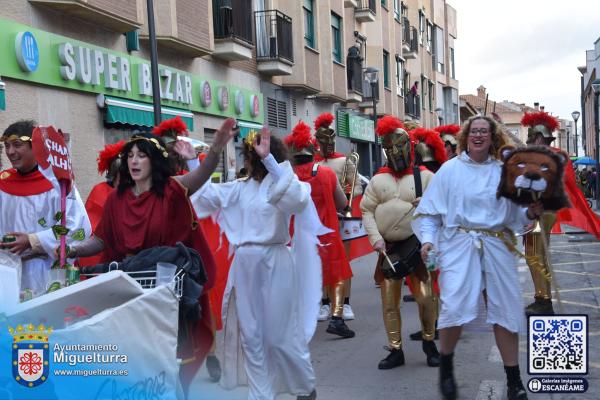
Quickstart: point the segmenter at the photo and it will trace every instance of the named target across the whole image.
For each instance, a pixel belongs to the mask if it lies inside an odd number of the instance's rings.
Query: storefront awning
[[[244,138],[248,135],[251,130],[255,130],[260,131],[263,127],[263,126],[259,124],[246,122],[242,121],[238,121],[238,125],[240,128],[240,138]]]
[[[6,109],[5,94],[5,83],[0,81],[0,110],[4,110]]]
[[[119,123],[137,126],[154,127],[154,117],[153,106],[148,104],[106,96],[99,95],[99,100],[100,106],[106,109],[105,123]],[[189,131],[194,131],[193,115],[190,111],[165,107],[161,107],[161,115],[162,119],[169,119],[179,115],[186,124]]]

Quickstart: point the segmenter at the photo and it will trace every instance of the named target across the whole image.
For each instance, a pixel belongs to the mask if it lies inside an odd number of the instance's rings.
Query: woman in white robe
[[[439,280],[441,307],[439,317],[441,365],[440,370],[440,387],[445,399],[455,399],[457,395],[453,372],[453,360],[454,350],[461,333],[462,325],[476,319],[479,299],[485,289],[487,306],[487,322],[493,325],[496,342],[503,360],[507,376],[509,400],[525,400],[527,395],[520,378],[518,362],[518,332],[523,322],[520,285],[518,278],[516,254],[509,248],[512,241],[512,232],[521,231],[544,210],[539,202],[527,208],[520,207],[505,198],[497,198],[496,193],[501,175],[501,162],[494,157],[505,140],[495,122],[488,117],[476,116],[469,120],[463,128],[459,142],[460,155],[445,163],[432,179],[417,209],[413,227],[422,244],[422,257],[426,261],[428,252],[434,249],[438,251],[437,264],[441,272]]]
[[[321,265],[317,250],[318,236],[327,231],[320,223],[310,196],[310,186],[298,180],[288,161],[278,163],[270,152],[281,159],[283,144],[277,139],[271,139],[268,130],[262,130],[260,143],[252,149],[245,143],[246,166],[251,178],[220,184],[207,183],[191,198],[199,218],[214,216],[235,252],[229,275],[223,303],[223,319],[225,323],[225,335],[222,385],[229,389],[245,384],[249,385],[249,399],[272,400],[280,393],[290,393],[308,399],[315,399],[315,377],[310,358],[308,344],[315,330],[321,294]],[[289,227],[291,215],[295,215],[294,240],[290,249]]]

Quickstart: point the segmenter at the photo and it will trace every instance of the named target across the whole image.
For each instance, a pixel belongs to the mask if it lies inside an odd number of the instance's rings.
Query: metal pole
[[[575,157],[578,157],[578,137],[577,124],[577,120],[575,120]]]
[[[159,125],[161,121],[161,102],[160,93],[157,54],[157,45],[155,28],[154,13],[153,0],[147,0],[148,26],[149,32],[150,46],[151,68],[152,91],[153,95],[154,125]]]
[[[375,91],[376,83],[371,81],[372,92],[373,106],[373,113],[374,129],[378,128],[377,127],[377,100],[375,96]],[[376,150],[375,158],[375,173],[381,166],[381,151],[380,146],[377,135],[375,135],[375,152]]]
[[[595,186],[595,190],[596,210],[600,210],[599,204],[600,196],[600,158],[599,133],[599,129],[598,125],[599,121],[598,98],[600,93],[595,93],[594,98],[595,127],[595,145],[596,167]]]
[[[566,135],[567,152],[567,154],[570,158],[569,139],[569,130],[567,129],[565,129]]]

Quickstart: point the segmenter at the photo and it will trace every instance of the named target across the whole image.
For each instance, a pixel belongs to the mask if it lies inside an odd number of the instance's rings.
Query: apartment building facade
[[[336,117],[337,151],[346,153],[355,149],[361,157],[359,171],[365,175],[372,175],[375,156],[375,142],[372,87],[365,79],[364,71],[368,68],[377,68],[378,81],[374,89],[377,115],[392,114],[403,120],[413,120],[423,126],[432,127],[442,123],[458,123],[458,82],[455,78],[454,57],[454,41],[456,37],[456,11],[442,0],[423,1],[377,0],[271,0],[265,5],[283,13],[292,20],[293,62],[290,73],[271,77],[260,84],[267,106],[271,111],[265,121],[270,128],[284,134],[301,119],[310,124],[321,112],[332,112]],[[421,86],[411,92],[414,81],[418,81]],[[281,114],[287,111],[288,118],[282,118]]]
[[[598,160],[597,147],[597,135],[598,129],[597,125],[598,121],[597,113],[600,113],[597,102],[595,104],[595,96],[592,83],[600,78],[600,36],[594,43],[594,48],[586,51],[586,65],[577,67],[581,74],[581,116],[582,126],[581,133],[582,145],[586,155]]]
[[[321,112],[332,112],[336,117],[335,127],[339,137],[337,151],[346,153],[354,149],[361,155],[361,173],[372,176],[375,147],[372,88],[365,80],[364,71],[369,67],[380,70],[375,92],[377,115],[392,114],[403,120],[413,120],[426,127],[458,121],[458,85],[454,71],[454,41],[456,37],[456,12],[443,0],[154,0],[154,6],[163,117],[183,116],[192,136],[210,143],[212,136],[224,118],[235,117],[242,127],[241,138],[251,130],[265,126],[280,136],[287,134],[300,119],[310,124]],[[152,121],[149,38],[146,1],[94,0],[0,0],[1,38],[5,44],[0,60],[0,124],[4,127],[17,119],[32,118],[42,125],[53,125],[69,132],[74,167],[83,196],[99,180],[93,160],[104,145],[127,137],[136,131],[151,129]],[[238,138],[226,151],[219,171],[230,180],[243,164],[241,154],[242,141]]]
[[[80,191],[85,198],[93,185],[101,181],[95,161],[98,152],[105,144],[129,137],[133,132],[150,130],[153,124],[152,99],[146,1],[96,0],[0,0],[0,39],[3,43],[0,59],[1,93],[0,130],[19,119],[35,119],[39,125],[52,125],[69,133],[72,162]],[[184,119],[192,137],[210,143],[215,131],[226,117],[236,117],[244,131],[262,126],[264,119],[263,99],[255,59],[254,32],[233,29],[240,25],[252,27],[253,17],[248,1],[235,0],[227,2],[208,0],[154,1],[162,110],[162,118],[169,118],[178,115]],[[233,143],[224,154],[218,170],[222,177],[233,177],[237,167]],[[231,13],[232,5],[246,6],[245,13]]]

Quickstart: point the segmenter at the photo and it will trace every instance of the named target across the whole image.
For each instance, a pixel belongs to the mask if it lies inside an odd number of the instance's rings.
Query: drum
[[[362,218],[358,217],[340,217],[340,234],[343,241],[347,241],[356,239],[361,238],[367,236],[364,226],[362,222]]]

